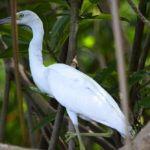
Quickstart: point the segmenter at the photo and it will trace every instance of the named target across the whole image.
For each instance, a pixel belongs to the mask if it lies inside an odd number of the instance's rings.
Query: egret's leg
[[[73,124],[74,124],[75,130],[77,134],[78,140],[79,140],[80,150],[85,150],[85,148],[81,137],[80,134],[78,126],[78,119],[76,113],[73,112],[69,110],[67,110],[67,112]]]
[[[85,147],[82,140],[79,130],[78,125],[74,125],[76,133],[77,133],[78,141],[79,139],[80,150],[85,150]]]

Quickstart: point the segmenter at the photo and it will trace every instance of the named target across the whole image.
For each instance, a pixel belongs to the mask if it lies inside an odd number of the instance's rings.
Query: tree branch
[[[75,39],[77,39],[78,23],[79,6],[79,4],[80,0],[69,0],[69,1],[71,5],[70,9],[71,11],[70,10],[71,15],[71,19],[70,30],[69,40],[68,51],[66,63],[69,65],[73,62],[72,61],[76,54],[76,44],[77,40]]]
[[[11,15],[12,19],[11,20],[12,30],[13,50],[13,56],[15,68],[15,75],[16,87],[16,91],[18,103],[19,115],[20,122],[22,135],[23,143],[26,144],[27,142],[27,134],[26,129],[24,116],[23,111],[23,107],[22,102],[23,104],[22,97],[21,88],[20,84],[20,80],[18,64],[19,60],[18,53],[18,36],[16,20],[16,1],[14,0],[9,1],[11,2]]]
[[[128,133],[128,122],[127,124],[129,115],[128,111],[129,113],[128,106],[128,98],[127,87],[127,83],[125,73],[126,75],[125,68],[125,64],[123,54],[123,45],[121,31],[119,16],[118,8],[117,4],[117,0],[110,0],[111,4],[112,21],[113,25],[113,31],[116,44],[116,52],[117,62],[117,66],[119,77],[119,83],[120,91],[121,103],[123,111],[127,119],[126,124],[126,130]],[[129,137],[127,137],[126,142],[129,143],[130,143]]]
[[[137,18],[137,21],[135,31],[134,41],[133,44],[131,56],[130,60],[129,69],[130,72],[134,72],[138,70],[138,66],[141,54],[141,49],[142,39],[144,28],[144,23],[139,19],[141,18]],[[136,82],[135,86],[134,84],[130,91],[130,107],[133,108],[134,104],[134,103],[137,99],[137,95],[136,91],[137,91],[138,84]],[[146,13],[147,0],[140,0],[139,5],[139,9],[144,16]]]
[[[7,71],[5,66],[5,71],[6,75],[5,80],[5,86],[4,95],[2,108],[0,122],[0,142],[4,142],[5,131],[6,125],[7,114],[9,101],[9,97],[10,85],[10,73],[8,70]]]
[[[136,28],[135,29],[135,33],[133,45],[132,50],[130,61],[129,67],[129,71],[132,72],[137,71],[138,64],[141,52],[142,34],[143,36],[144,25],[142,21],[141,22],[140,18],[137,18]],[[140,0],[139,7],[139,9],[144,16],[146,13],[146,4],[147,4],[146,0]]]
[[[132,8],[136,12],[141,21],[146,25],[150,27],[150,21],[148,20],[144,17],[143,13],[140,11],[141,10],[136,7],[135,3],[132,0],[127,0],[129,4]],[[143,0],[144,1],[144,0]],[[143,3],[144,3],[144,2]]]
[[[61,127],[61,122],[63,121],[63,117],[65,110],[65,108],[63,106],[59,105],[58,104],[57,114],[55,120],[54,126],[53,127],[53,131],[51,137],[50,144],[48,150],[52,150],[56,149],[56,147],[58,140]]]
[[[35,148],[36,147],[35,136],[34,132],[33,131],[33,127],[32,112],[32,108],[30,100],[30,98],[27,94],[23,97],[25,97],[25,99],[27,106],[27,118],[28,130],[30,142],[32,148]]]
[[[6,75],[5,80],[5,84],[4,95],[2,107],[0,121],[0,142],[3,142],[4,140],[5,133],[6,123],[7,112],[8,110],[9,99],[10,83],[10,79],[11,81],[10,76],[10,70],[7,68],[9,68],[7,64],[5,64],[5,73]],[[0,47],[1,51],[5,50],[6,47],[4,42],[3,41],[1,37],[0,38]]]
[[[69,0],[70,4],[70,10],[71,16],[70,31],[69,40],[68,51],[66,63],[69,65],[71,65],[76,54],[77,40],[78,23],[79,8],[80,4],[80,0]],[[69,144],[68,146],[68,150],[73,150],[75,149],[75,145],[73,140],[71,139],[68,144]],[[74,132],[74,127],[71,120],[69,118],[69,122],[68,129],[69,131]],[[73,65],[72,63],[73,68],[74,67],[76,68],[76,65],[74,66]]]
[[[39,150],[37,149],[23,148],[18,146],[14,146],[0,143],[0,150]]]
[[[144,69],[145,64],[147,56],[148,56],[148,53],[150,49],[150,31],[145,42],[145,43],[142,53],[141,51],[141,55],[138,66],[138,70]]]
[[[146,126],[142,128],[142,129],[138,134],[134,140],[132,144],[132,149],[135,150],[149,150],[150,148],[150,131],[149,133],[150,129],[150,122],[148,122]],[[125,146],[119,149],[120,150],[124,150],[129,149],[129,145],[125,145]]]

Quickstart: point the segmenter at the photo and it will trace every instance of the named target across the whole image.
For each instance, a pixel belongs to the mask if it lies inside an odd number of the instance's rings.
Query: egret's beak
[[[11,17],[6,17],[8,18],[0,19],[0,24],[10,24],[11,22]]]

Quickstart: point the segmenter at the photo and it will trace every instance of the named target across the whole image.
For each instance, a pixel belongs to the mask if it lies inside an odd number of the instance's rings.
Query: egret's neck
[[[29,48],[29,57],[31,70],[35,68],[40,68],[44,67],[43,63],[42,52],[43,36],[44,34],[43,25],[41,21],[37,21],[37,24],[36,22],[32,25],[31,26],[33,34],[33,37],[30,43]]]
[[[36,20],[38,21],[36,22],[31,23],[30,27],[31,27],[33,33],[33,37],[30,43],[29,48],[29,58],[30,68],[33,79],[36,84],[40,89],[41,91],[45,91],[45,83],[44,79],[45,81],[44,73],[46,69],[46,68],[43,64],[42,51],[43,37],[44,33],[43,26],[42,22],[40,20]]]

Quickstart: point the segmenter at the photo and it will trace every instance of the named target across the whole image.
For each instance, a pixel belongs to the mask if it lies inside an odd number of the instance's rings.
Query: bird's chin
[[[18,25],[22,25],[24,24],[20,21],[22,20],[18,20],[16,21]]]

